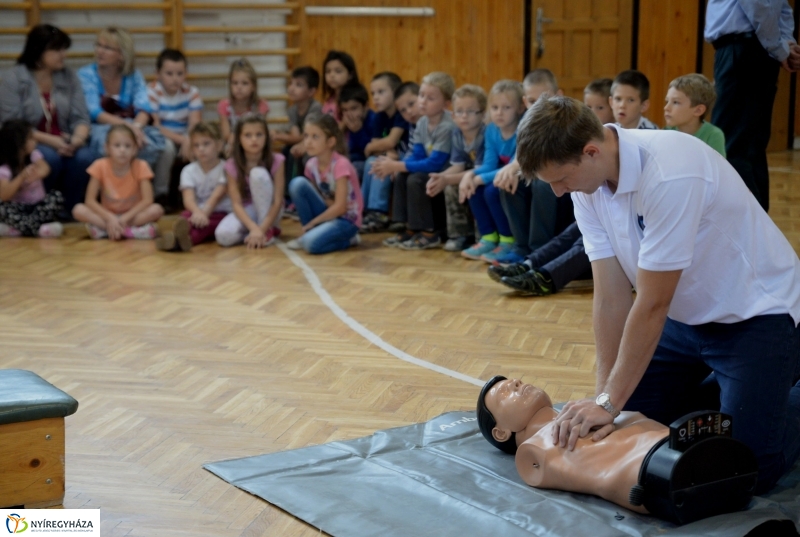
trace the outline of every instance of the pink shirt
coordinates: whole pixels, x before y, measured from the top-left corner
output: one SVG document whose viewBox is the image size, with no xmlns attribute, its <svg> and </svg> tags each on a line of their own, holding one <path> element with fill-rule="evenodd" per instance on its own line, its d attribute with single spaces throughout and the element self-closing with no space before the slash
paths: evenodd
<svg viewBox="0 0 800 537">
<path fill-rule="evenodd" d="M 272 152 L 273 162 L 270 170 L 270 174 L 274 182 L 274 177 L 284 163 L 285 159 L 285 156 L 279 153 Z M 224 169 L 226 173 L 232 177 L 237 177 L 238 175 L 235 162 L 232 157 L 225 162 Z M 249 174 L 246 179 L 249 181 Z"/>
<path fill-rule="evenodd" d="M 28 205 L 32 205 L 41 202 L 45 197 L 45 191 L 42 179 L 27 184 L 23 183 L 10 201 Z M 0 181 L 4 181 L 8 182 L 12 180 L 14 176 L 13 172 L 7 164 L 0 166 Z M 38 150 L 34 150 L 30 157 L 31 163 L 35 163 L 44 157 Z"/>
<path fill-rule="evenodd" d="M 315 184 L 323 197 L 331 200 L 335 198 L 336 186 L 336 180 L 345 177 L 348 181 L 347 210 L 342 217 L 359 227 L 362 225 L 363 198 L 356 170 L 348 159 L 337 152 L 333 152 L 330 165 L 324 170 L 319 169 L 318 161 L 316 157 L 311 158 L 306 165 L 304 175 Z"/>
<path fill-rule="evenodd" d="M 330 115 L 336 119 L 340 120 L 338 108 L 337 101 L 335 96 L 331 96 L 330 98 L 323 102 L 322 107 L 322 113 Z"/>
<path fill-rule="evenodd" d="M 231 132 L 235 132 L 236 126 L 240 118 L 245 115 L 251 113 L 257 113 L 265 117 L 268 115 L 270 108 L 267 102 L 263 99 L 259 100 L 258 104 L 242 114 L 236 114 L 228 98 L 219 101 L 217 108 L 218 116 L 227 118 L 230 124 Z"/>
</svg>

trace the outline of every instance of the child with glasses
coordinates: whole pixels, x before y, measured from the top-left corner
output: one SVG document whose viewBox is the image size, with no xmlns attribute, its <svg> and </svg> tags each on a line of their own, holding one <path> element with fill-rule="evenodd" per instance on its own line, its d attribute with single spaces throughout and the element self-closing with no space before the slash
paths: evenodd
<svg viewBox="0 0 800 537">
<path fill-rule="evenodd" d="M 463 203 L 468 199 L 481 236 L 480 241 L 462 252 L 462 256 L 471 259 L 482 259 L 490 263 L 499 255 L 505 254 L 514 248 L 514 240 L 509 223 L 500 201 L 500 191 L 493 183 L 496 173 L 514 158 L 516 151 L 516 128 L 525 109 L 522 84 L 511 80 L 502 80 L 494 84 L 489 97 L 489 111 L 492 122 L 486 129 L 486 140 L 482 165 L 465 173 L 459 186 L 459 201 Z"/>
<path fill-rule="evenodd" d="M 474 221 L 468 205 L 459 201 L 459 185 L 466 172 L 481 165 L 483 160 L 485 125 L 483 121 L 487 102 L 486 92 L 480 87 L 469 83 L 457 89 L 453 97 L 453 117 L 456 127 L 452 131 L 452 146 L 450 160 L 450 167 L 441 173 L 431 173 L 427 185 L 428 196 L 434 196 L 443 190 L 445 195 L 448 240 L 443 248 L 447 251 L 459 252 L 474 243 Z"/>
</svg>

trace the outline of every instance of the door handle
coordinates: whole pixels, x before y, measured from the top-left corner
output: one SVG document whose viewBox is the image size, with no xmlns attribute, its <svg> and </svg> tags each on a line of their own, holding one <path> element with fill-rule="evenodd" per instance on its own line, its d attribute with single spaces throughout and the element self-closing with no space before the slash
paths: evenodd
<svg viewBox="0 0 800 537">
<path fill-rule="evenodd" d="M 545 50 L 544 35 L 544 24 L 552 23 L 554 20 L 544 17 L 544 11 L 542 7 L 537 8 L 536 21 L 536 41 L 537 45 L 536 58 L 539 59 L 543 56 Z"/>
</svg>

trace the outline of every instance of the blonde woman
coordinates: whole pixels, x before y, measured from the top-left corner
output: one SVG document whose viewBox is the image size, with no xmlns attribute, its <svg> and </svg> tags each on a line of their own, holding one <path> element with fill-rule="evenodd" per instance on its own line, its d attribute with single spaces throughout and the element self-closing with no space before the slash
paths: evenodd
<svg viewBox="0 0 800 537">
<path fill-rule="evenodd" d="M 138 157 L 145 161 L 153 168 L 165 146 L 165 139 L 157 128 L 148 126 L 150 109 L 144 77 L 134 66 L 134 48 L 133 41 L 129 33 L 120 28 L 110 27 L 99 32 L 95 45 L 95 62 L 85 66 L 77 72 L 85 95 L 87 107 L 92 121 L 91 136 L 91 146 L 98 155 L 105 156 L 105 142 L 108 131 L 112 125 L 125 124 L 134 132 L 139 149 Z"/>
</svg>

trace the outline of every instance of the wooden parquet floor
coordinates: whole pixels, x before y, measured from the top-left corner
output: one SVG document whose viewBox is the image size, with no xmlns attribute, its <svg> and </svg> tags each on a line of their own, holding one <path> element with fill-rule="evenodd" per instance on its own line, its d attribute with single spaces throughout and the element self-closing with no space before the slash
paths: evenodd
<svg viewBox="0 0 800 537">
<path fill-rule="evenodd" d="M 103 536 L 311 536 L 320 532 L 282 511 L 223 482 L 201 468 L 205 462 L 242 457 L 368 435 L 377 430 L 426 420 L 446 411 L 474 408 L 478 387 L 402 361 L 363 339 L 324 306 L 301 272 L 278 247 L 255 252 L 204 244 L 188 254 L 162 254 L 148 241 L 89 241 L 76 225 L 60 240 L 6 239 L 0 241 L 0 367 L 31 369 L 80 400 L 79 412 L 67 419 L 67 508 L 101 508 Z M 554 401 L 578 398 L 593 392 L 594 345 L 591 324 L 591 287 L 573 288 L 548 298 L 519 298 L 487 278 L 484 265 L 443 251 L 403 252 L 379 245 L 384 235 L 366 235 L 360 248 L 321 257 L 301 255 L 339 306 L 354 319 L 397 348 L 416 357 L 484 381 L 496 373 L 519 376 L 544 388 Z M 800 154 L 787 152 L 771 156 L 774 218 L 798 251 L 800 246 Z M 293 237 L 298 225 L 285 219 L 285 236 Z"/>
</svg>

